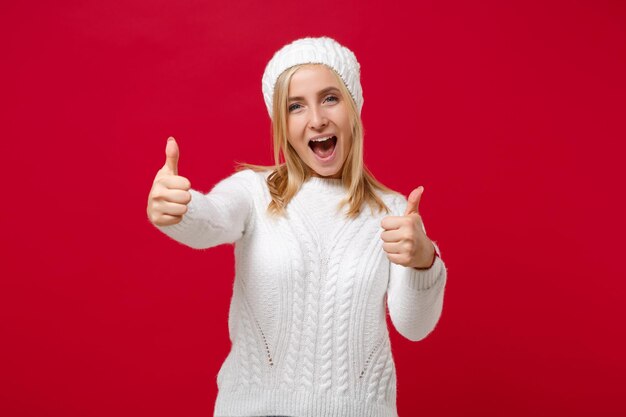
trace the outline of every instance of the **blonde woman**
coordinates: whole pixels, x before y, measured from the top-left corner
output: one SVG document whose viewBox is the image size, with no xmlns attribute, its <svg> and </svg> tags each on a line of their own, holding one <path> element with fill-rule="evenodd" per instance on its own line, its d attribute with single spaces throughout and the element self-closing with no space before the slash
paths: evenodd
<svg viewBox="0 0 626 417">
<path fill-rule="evenodd" d="M 386 308 L 398 333 L 415 342 L 431 333 L 441 315 L 447 272 L 436 245 L 428 238 L 418 210 L 423 187 L 416 188 L 407 199 L 378 182 L 363 164 L 363 131 L 360 115 L 363 103 L 359 65 L 352 51 L 327 37 L 298 39 L 277 51 L 268 63 L 261 82 L 264 98 L 272 122 L 275 166 L 244 165 L 205 194 L 192 189 L 189 180 L 177 174 L 178 144 L 170 137 L 166 146 L 166 163 L 157 174 L 148 198 L 148 217 L 164 234 L 192 248 L 202 249 L 233 242 L 237 266 L 228 321 L 232 347 L 217 376 L 218 392 L 214 416 L 283 416 L 396 417 L 396 375 L 386 320 Z"/>
</svg>

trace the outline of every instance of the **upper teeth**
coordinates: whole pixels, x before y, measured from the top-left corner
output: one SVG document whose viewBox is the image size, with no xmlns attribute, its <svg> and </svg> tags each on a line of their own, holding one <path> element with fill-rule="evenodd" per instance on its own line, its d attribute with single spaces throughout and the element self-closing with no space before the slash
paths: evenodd
<svg viewBox="0 0 626 417">
<path fill-rule="evenodd" d="M 333 137 L 332 134 L 331 136 L 318 138 L 311 139 L 311 141 L 319 142 L 327 140 Z"/>
</svg>

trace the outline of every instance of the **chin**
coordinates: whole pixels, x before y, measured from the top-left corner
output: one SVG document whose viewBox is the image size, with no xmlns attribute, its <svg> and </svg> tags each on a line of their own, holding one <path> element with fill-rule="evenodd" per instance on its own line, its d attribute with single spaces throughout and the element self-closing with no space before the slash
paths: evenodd
<svg viewBox="0 0 626 417">
<path fill-rule="evenodd" d="M 335 169 L 326 167 L 322 169 L 316 169 L 315 171 L 319 176 L 326 177 L 330 177 L 335 176 L 339 174 L 340 176 L 341 172 L 341 168 L 337 168 Z"/>
</svg>

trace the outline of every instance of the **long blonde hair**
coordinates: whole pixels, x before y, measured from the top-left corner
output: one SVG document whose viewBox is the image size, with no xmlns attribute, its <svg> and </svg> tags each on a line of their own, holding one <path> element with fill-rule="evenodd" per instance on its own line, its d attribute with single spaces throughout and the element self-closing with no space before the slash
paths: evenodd
<svg viewBox="0 0 626 417">
<path fill-rule="evenodd" d="M 289 68 L 280 75 L 276 83 L 273 99 L 273 112 L 274 118 L 272 122 L 274 160 L 276 165 L 268 166 L 240 163 L 236 166 L 236 170 L 251 169 L 257 172 L 271 170 L 270 175 L 266 178 L 272 200 L 268 207 L 268 212 L 273 215 L 283 215 L 288 204 L 298 191 L 303 183 L 311 176 L 311 170 L 302 160 L 288 141 L 287 125 L 288 89 L 293 74 L 302 66 L 312 64 L 301 64 Z M 363 203 L 367 203 L 371 210 L 383 211 L 389 213 L 389 209 L 377 194 L 376 190 L 392 193 L 396 193 L 376 180 L 366 167 L 363 160 L 363 129 L 362 122 L 355 103 L 349 91 L 337 73 L 331 67 L 331 71 L 337 79 L 342 93 L 349 108 L 350 119 L 352 126 L 352 144 L 351 149 L 342 168 L 342 181 L 344 186 L 348 190 L 347 197 L 342 200 L 340 205 L 350 204 L 346 216 L 353 219 L 359 215 Z"/>
</svg>

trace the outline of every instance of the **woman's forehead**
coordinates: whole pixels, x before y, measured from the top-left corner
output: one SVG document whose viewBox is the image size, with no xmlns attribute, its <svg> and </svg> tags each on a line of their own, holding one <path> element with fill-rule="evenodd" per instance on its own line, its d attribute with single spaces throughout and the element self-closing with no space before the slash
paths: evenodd
<svg viewBox="0 0 626 417">
<path fill-rule="evenodd" d="M 305 64 L 295 71 L 291 78 L 289 86 L 289 95 L 299 95 L 300 92 L 315 93 L 330 87 L 340 88 L 338 77 L 334 74 L 332 69 L 322 64 Z"/>
</svg>

